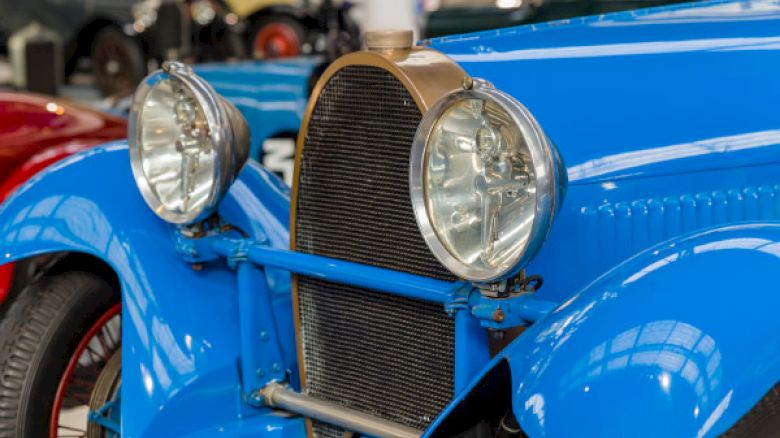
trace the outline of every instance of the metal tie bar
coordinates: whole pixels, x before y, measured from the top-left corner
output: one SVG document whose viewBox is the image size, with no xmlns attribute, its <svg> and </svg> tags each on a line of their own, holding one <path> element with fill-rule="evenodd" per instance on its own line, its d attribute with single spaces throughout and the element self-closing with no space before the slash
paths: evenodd
<svg viewBox="0 0 780 438">
<path fill-rule="evenodd" d="M 354 432 L 371 436 L 394 438 L 418 438 L 422 435 L 422 431 L 407 426 L 394 423 L 354 410 L 323 401 L 298 393 L 279 383 L 271 383 L 264 387 L 261 393 L 265 401 L 269 406 L 285 410 L 341 427 Z"/>
</svg>

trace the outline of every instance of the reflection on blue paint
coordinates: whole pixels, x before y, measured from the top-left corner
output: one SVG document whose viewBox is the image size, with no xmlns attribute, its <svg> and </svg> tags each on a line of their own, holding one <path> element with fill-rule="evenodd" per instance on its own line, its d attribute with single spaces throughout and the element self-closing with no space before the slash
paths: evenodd
<svg viewBox="0 0 780 438">
<path fill-rule="evenodd" d="M 612 270 L 560 306 L 551 316 L 532 327 L 504 353 L 509 360 L 516 389 L 513 409 L 528 435 L 571 436 L 586 431 L 589 435 L 602 436 L 629 435 L 708 436 L 723 433 L 780 380 L 780 340 L 764 334 L 780 330 L 780 322 L 775 315 L 780 299 L 768 278 L 780 269 L 780 225 L 744 224 L 699 233 L 647 250 Z M 727 276 L 731 273 L 750 272 L 750 275 Z"/>
<path fill-rule="evenodd" d="M 711 395 L 718 387 L 721 375 L 720 354 L 713 339 L 695 327 L 683 322 L 667 320 L 650 322 L 621 332 L 608 340 L 601 342 L 583 355 L 572 367 L 570 372 L 563 376 L 561 383 L 563 391 L 576 391 L 580 388 L 598 387 L 597 380 L 610 373 L 621 372 L 632 367 L 649 367 L 655 375 L 662 391 L 668 394 L 673 381 L 683 381 L 693 390 L 701 404 L 700 409 L 710 410 Z"/>
<path fill-rule="evenodd" d="M 599 176 L 616 173 L 655 164 L 664 163 L 674 160 L 696 157 L 709 154 L 714 154 L 780 145 L 780 130 L 769 130 L 694 141 L 690 143 L 664 146 L 621 153 L 598 158 L 568 168 L 568 177 L 570 183 L 593 178 Z"/>
<path fill-rule="evenodd" d="M 644 42 L 587 46 L 578 46 L 537 49 L 525 49 L 502 52 L 494 52 L 471 54 L 457 54 L 451 56 L 456 62 L 495 62 L 566 58 L 585 58 L 635 55 L 633 56 L 681 53 L 705 50 L 709 51 L 728 50 L 780 50 L 780 37 L 766 37 L 764 38 L 719 38 L 681 41 L 655 42 Z"/>
</svg>

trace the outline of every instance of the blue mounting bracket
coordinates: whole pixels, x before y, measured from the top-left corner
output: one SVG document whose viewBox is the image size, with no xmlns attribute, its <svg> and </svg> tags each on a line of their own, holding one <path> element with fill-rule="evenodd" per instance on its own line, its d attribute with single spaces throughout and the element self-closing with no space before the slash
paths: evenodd
<svg viewBox="0 0 780 438">
<path fill-rule="evenodd" d="M 111 438 L 120 437 L 121 435 L 121 428 L 119 420 L 120 405 L 120 401 L 118 398 L 108 402 L 97 410 L 91 411 L 88 414 L 88 421 L 99 425 L 108 431 L 107 436 Z"/>
<path fill-rule="evenodd" d="M 448 282 L 417 275 L 325 257 L 288 250 L 269 247 L 266 241 L 243 237 L 229 227 L 219 226 L 195 236 L 178 229 L 174 237 L 177 249 L 187 263 L 201 263 L 223 259 L 230 267 L 238 270 L 239 294 L 239 310 L 242 357 L 241 366 L 244 384 L 244 394 L 251 405 L 263 404 L 258 390 L 273 381 L 285 381 L 287 370 L 282 369 L 282 350 L 275 336 L 276 332 L 270 294 L 263 269 L 272 268 L 352 286 L 362 287 L 411 298 L 440 303 L 450 315 L 462 318 L 460 311 L 465 311 L 486 329 L 499 330 L 531 325 L 557 308 L 557 303 L 540 300 L 532 292 L 515 293 L 505 298 L 494 298 L 483 295 L 478 287 L 465 281 Z"/>
</svg>

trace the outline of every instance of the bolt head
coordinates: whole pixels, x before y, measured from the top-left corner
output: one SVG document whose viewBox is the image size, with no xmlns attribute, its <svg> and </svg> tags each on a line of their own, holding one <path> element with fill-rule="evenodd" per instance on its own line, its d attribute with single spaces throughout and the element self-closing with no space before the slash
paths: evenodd
<svg viewBox="0 0 780 438">
<path fill-rule="evenodd" d="M 259 391 L 254 391 L 250 396 L 252 402 L 259 404 L 263 402 L 263 397 L 260 391 L 258 390 Z"/>
<path fill-rule="evenodd" d="M 493 318 L 494 322 L 501 323 L 503 322 L 505 318 L 505 314 L 503 310 L 499 307 L 493 313 Z"/>
</svg>

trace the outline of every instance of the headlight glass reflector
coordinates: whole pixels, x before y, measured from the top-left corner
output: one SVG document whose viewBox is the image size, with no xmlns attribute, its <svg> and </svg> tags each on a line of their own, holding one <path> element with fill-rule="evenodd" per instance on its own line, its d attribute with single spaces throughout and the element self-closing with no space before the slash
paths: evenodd
<svg viewBox="0 0 780 438">
<path fill-rule="evenodd" d="M 159 82 L 153 87 L 142 107 L 143 121 L 140 127 L 140 136 L 142 147 L 139 151 L 143 173 L 153 194 L 159 199 L 161 208 L 178 215 L 202 208 L 214 183 L 212 176 L 214 172 L 214 154 L 213 145 L 208 135 L 208 124 L 202 109 L 190 92 L 174 79 L 167 79 Z"/>
<path fill-rule="evenodd" d="M 167 72 L 156 72 L 145 79 L 136 94 L 131 111 L 129 133 L 131 161 L 136 181 L 147 204 L 162 218 L 172 223 L 187 224 L 206 217 L 216 206 L 246 160 L 248 153 L 248 130 L 246 123 L 234 107 L 225 101 L 187 67 L 175 63 Z"/>
<path fill-rule="evenodd" d="M 420 228 L 430 248 L 443 265 L 460 277 L 475 281 L 496 281 L 517 273 L 533 254 L 546 236 L 555 209 L 557 157 L 543 132 L 529 112 L 512 98 L 483 82 L 477 82 L 472 88 L 455 92 L 440 100 L 425 116 L 418 131 L 412 158 L 410 178 L 413 204 Z"/>
</svg>

